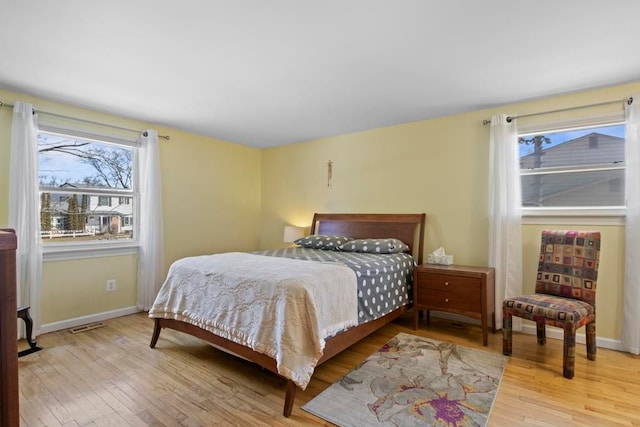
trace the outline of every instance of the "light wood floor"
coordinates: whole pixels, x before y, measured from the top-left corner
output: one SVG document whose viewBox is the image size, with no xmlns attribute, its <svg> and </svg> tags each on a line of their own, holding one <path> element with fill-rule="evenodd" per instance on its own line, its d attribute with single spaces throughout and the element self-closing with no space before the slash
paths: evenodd
<svg viewBox="0 0 640 427">
<path fill-rule="evenodd" d="M 319 367 L 306 390 L 298 390 L 292 416 L 288 419 L 281 416 L 285 383 L 282 379 L 247 362 L 226 354 L 192 337 L 170 330 L 163 330 L 156 349 L 148 348 L 153 324 L 143 313 L 106 321 L 104 327 L 76 334 L 64 331 L 42 335 L 37 340 L 44 350 L 19 359 L 21 426 L 189 426 L 242 425 L 246 426 L 331 425 L 299 408 L 342 376 L 400 331 L 452 342 L 481 349 L 481 332 L 478 326 L 453 324 L 437 318 L 414 333 L 410 316 L 399 319 Z M 488 426 L 615 426 L 640 426 L 640 357 L 599 348 L 596 362 L 587 361 L 585 346 L 578 344 L 574 380 L 562 378 L 562 341 L 549 339 L 547 346 L 538 346 L 534 336 L 514 333 L 514 352 L 508 362 Z M 499 333 L 489 337 L 488 351 L 501 352 L 501 337 Z"/>
</svg>

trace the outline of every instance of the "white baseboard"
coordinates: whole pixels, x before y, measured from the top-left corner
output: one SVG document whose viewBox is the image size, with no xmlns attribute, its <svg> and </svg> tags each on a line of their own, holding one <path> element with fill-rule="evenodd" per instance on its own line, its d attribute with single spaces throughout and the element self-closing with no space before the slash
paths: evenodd
<svg viewBox="0 0 640 427">
<path fill-rule="evenodd" d="M 42 325 L 37 335 L 72 328 L 83 325 L 137 313 L 143 311 L 134 306 L 95 314 Z M 451 313 L 439 312 L 434 311 L 435 317 L 458 322 L 481 325 L 479 320 Z M 619 340 L 615 340 L 608 338 L 596 337 L 597 347 L 621 351 L 626 351 Z M 563 332 L 561 329 L 549 326 L 546 332 L 547 338 L 563 340 Z M 532 335 L 536 335 L 536 327 L 533 325 L 524 324 L 521 332 Z M 587 341 L 584 333 L 576 335 L 576 342 L 583 344 Z"/>
<path fill-rule="evenodd" d="M 432 311 L 432 315 L 439 318 L 464 323 L 478 325 L 482 324 L 479 320 L 451 313 Z M 608 338 L 596 337 L 596 343 L 597 347 L 605 348 L 615 350 L 626 352 L 627 350 L 622 346 L 621 341 Z M 546 331 L 547 338 L 563 340 L 563 333 L 562 329 L 550 326 L 547 326 Z M 536 335 L 536 328 L 534 324 L 523 324 L 522 329 L 520 332 L 532 335 Z M 576 333 L 576 342 L 582 344 L 586 344 L 586 337 L 584 333 Z M 492 322 L 489 319 L 489 324 Z"/>
<path fill-rule="evenodd" d="M 626 352 L 627 351 L 622 345 L 620 340 L 615 340 L 608 338 L 596 337 L 596 347 L 604 348 Z M 546 337 L 549 338 L 563 340 L 563 330 L 552 326 L 546 326 Z M 527 324 L 522 327 L 521 332 L 532 335 L 536 335 L 536 325 Z M 586 342 L 586 337 L 584 333 L 576 333 L 576 343 L 585 344 Z"/>
<path fill-rule="evenodd" d="M 42 325 L 38 331 L 37 335 L 41 335 L 47 333 L 72 328 L 83 325 L 102 321 L 123 316 L 137 313 L 142 311 L 135 306 L 133 306 L 106 312 L 99 313 L 70 319 L 62 321 L 54 322 Z"/>
</svg>

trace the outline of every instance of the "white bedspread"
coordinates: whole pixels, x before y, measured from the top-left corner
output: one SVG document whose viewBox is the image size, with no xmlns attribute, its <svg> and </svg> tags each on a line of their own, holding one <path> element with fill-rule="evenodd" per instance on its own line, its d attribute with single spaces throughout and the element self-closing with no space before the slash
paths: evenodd
<svg viewBox="0 0 640 427">
<path fill-rule="evenodd" d="M 291 380 L 302 389 L 306 388 L 324 348 L 326 338 L 345 328 L 357 325 L 357 287 L 355 274 L 350 268 L 338 263 L 327 263 L 239 253 L 226 253 L 185 258 L 173 263 L 166 279 L 149 313 L 151 318 L 171 318 L 190 323 L 259 352 L 269 355 L 276 360 L 279 374 Z"/>
</svg>

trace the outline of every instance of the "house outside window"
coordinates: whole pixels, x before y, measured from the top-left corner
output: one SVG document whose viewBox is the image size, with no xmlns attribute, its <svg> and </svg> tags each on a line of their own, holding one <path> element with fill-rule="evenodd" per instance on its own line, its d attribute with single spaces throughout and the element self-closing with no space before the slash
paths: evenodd
<svg viewBox="0 0 640 427">
<path fill-rule="evenodd" d="M 68 133 L 58 130 L 52 132 L 41 128 L 38 134 L 41 228 L 43 247 L 46 255 L 48 249 L 71 248 L 93 250 L 136 242 L 135 217 L 137 213 L 136 208 L 137 146 L 134 142 L 109 138 L 101 139 L 97 136 L 77 135 L 72 131 Z"/>
<path fill-rule="evenodd" d="M 518 138 L 519 148 L 523 215 L 570 215 L 574 216 L 589 215 L 623 215 L 625 206 L 625 125 L 621 120 L 600 124 L 586 124 L 583 118 L 581 126 L 573 127 L 569 126 L 546 130 L 542 128 L 532 132 L 521 131 Z"/>
</svg>

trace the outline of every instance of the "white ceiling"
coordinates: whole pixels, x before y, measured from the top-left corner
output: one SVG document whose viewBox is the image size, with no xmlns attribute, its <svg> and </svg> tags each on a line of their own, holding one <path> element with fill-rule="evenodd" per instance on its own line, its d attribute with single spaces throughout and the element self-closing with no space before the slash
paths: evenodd
<svg viewBox="0 0 640 427">
<path fill-rule="evenodd" d="M 541 97 L 640 80 L 639 26 L 640 0 L 539 0 L 526 2 L 515 0 L 180 0 L 63 0 L 9 0 L 0 7 L 0 87 L 251 146 L 267 147 L 475 110 Z"/>
</svg>

